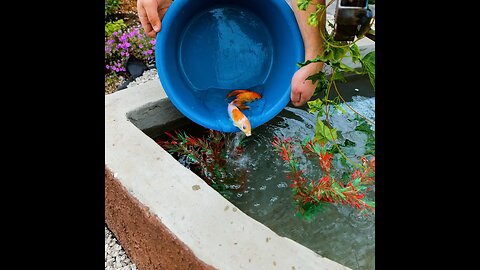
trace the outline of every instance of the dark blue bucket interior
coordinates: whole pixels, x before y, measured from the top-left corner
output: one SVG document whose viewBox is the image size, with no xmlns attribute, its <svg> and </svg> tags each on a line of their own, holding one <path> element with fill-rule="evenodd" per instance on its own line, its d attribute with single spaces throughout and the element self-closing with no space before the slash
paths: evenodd
<svg viewBox="0 0 480 270">
<path fill-rule="evenodd" d="M 302 39 L 292 11 L 284 0 L 265 0 L 261 1 L 249 0 L 209 0 L 199 1 L 175 0 L 164 17 L 161 32 L 157 35 L 156 52 L 156 60 L 157 68 L 162 85 L 167 95 L 174 105 L 186 116 L 196 123 L 208 128 L 225 132 L 239 131 L 232 123 L 228 116 L 226 95 L 231 91 L 237 89 L 249 89 L 261 93 L 264 98 L 251 104 L 251 109 L 243 111 L 254 128 L 270 120 L 286 106 L 290 98 L 290 90 L 291 78 L 297 69 L 296 63 L 303 61 L 304 52 Z"/>
</svg>

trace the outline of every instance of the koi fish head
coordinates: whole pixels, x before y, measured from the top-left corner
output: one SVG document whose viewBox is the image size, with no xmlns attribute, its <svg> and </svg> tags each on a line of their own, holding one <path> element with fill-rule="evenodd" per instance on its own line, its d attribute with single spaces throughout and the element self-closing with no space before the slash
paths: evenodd
<svg viewBox="0 0 480 270">
<path fill-rule="evenodd" d="M 236 106 L 231 103 L 228 106 L 228 112 L 230 117 L 234 124 L 234 126 L 238 127 L 246 136 L 251 136 L 251 127 L 250 123 L 248 119 Z"/>
</svg>

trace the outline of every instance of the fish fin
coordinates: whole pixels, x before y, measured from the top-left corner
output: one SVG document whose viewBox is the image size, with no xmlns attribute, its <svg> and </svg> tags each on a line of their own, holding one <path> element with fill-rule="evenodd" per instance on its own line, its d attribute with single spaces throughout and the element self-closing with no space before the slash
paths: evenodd
<svg viewBox="0 0 480 270">
<path fill-rule="evenodd" d="M 241 110 L 246 110 L 250 109 L 250 107 L 246 105 L 244 104 L 246 103 L 242 103 L 238 105 L 237 104 L 237 108 Z"/>
<path fill-rule="evenodd" d="M 232 104 L 236 106 L 237 108 L 241 110 L 246 110 L 251 108 L 245 104 L 247 103 L 245 101 L 238 99 L 236 99 L 232 101 Z"/>
<path fill-rule="evenodd" d="M 235 90 L 231 92 L 227 95 L 227 98 L 229 98 L 233 96 L 235 96 L 242 93 L 246 92 L 248 90 Z"/>
<path fill-rule="evenodd" d="M 238 99 L 234 99 L 231 103 L 236 106 L 238 107 L 244 105 L 244 101 L 243 103 L 242 100 Z"/>
</svg>

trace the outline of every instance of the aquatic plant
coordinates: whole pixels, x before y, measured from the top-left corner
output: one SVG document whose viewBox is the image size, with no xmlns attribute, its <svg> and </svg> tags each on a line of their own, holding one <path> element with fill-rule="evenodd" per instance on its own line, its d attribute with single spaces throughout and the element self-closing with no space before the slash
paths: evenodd
<svg viewBox="0 0 480 270">
<path fill-rule="evenodd" d="M 171 154 L 175 154 L 184 159 L 187 167 L 191 167 L 192 171 L 196 172 L 204 181 L 222 194 L 227 197 L 231 194 L 229 191 L 243 189 L 246 182 L 246 173 L 241 171 L 234 175 L 229 167 L 227 162 L 228 154 L 226 144 L 226 134 L 218 131 L 208 130 L 207 137 L 196 137 L 188 135 L 184 132 L 176 131 L 174 135 L 168 132 L 164 132 L 170 139 L 157 139 L 157 143 Z M 240 143 L 231 154 L 233 158 L 239 155 L 244 150 Z"/>
<path fill-rule="evenodd" d="M 374 212 L 375 208 L 375 203 L 365 199 L 366 192 L 370 191 L 375 181 L 375 157 L 370 158 L 370 160 L 365 157 L 361 158 L 364 169 L 355 169 L 347 183 L 342 182 L 333 173 L 331 162 L 333 154 L 329 152 L 325 144 L 308 138 L 301 143 L 290 138 L 282 138 L 274 137 L 272 143 L 274 151 L 278 152 L 280 156 L 289 169 L 287 176 L 291 181 L 290 186 L 292 190 L 299 215 L 309 220 L 319 211 L 324 204 L 329 203 L 339 203 L 349 205 L 363 211 L 368 210 Z M 300 158 L 293 147 L 300 144 L 303 154 L 311 159 L 318 158 L 318 162 L 323 174 L 319 180 L 306 179 L 305 172 L 300 169 Z"/>
</svg>

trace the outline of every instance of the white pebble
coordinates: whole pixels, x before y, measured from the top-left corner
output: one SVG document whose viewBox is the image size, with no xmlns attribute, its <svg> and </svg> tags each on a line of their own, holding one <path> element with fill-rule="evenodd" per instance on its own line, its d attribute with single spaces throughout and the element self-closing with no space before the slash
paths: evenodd
<svg viewBox="0 0 480 270">
<path fill-rule="evenodd" d="M 109 231 L 107 227 L 105 227 L 105 269 L 118 270 L 134 269 L 135 270 L 137 269 L 135 265 L 128 257 L 124 250 L 123 250 L 121 246 L 117 241 L 114 235 Z"/>
</svg>

